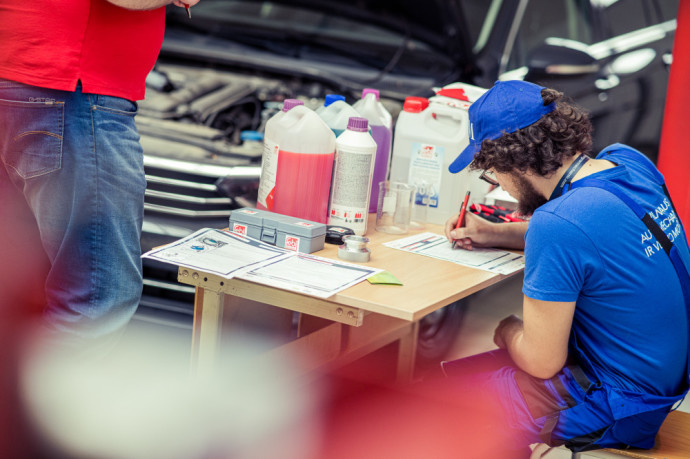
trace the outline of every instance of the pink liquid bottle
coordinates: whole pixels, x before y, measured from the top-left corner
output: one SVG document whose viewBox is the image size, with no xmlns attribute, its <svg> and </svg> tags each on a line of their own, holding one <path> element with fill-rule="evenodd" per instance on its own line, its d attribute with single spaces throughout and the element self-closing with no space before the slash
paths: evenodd
<svg viewBox="0 0 690 459">
<path fill-rule="evenodd" d="M 282 129 L 278 127 L 281 120 L 289 110 L 304 103 L 300 100 L 296 99 L 285 99 L 282 110 L 270 118 L 266 123 L 264 131 L 264 148 L 262 156 L 262 167 L 259 185 L 256 207 L 259 209 L 273 211 L 274 205 L 275 192 L 279 147 L 279 141 L 278 137 Z"/>
<path fill-rule="evenodd" d="M 368 120 L 371 130 L 371 134 L 377 144 L 377 148 L 372 182 L 371 185 L 371 195 L 369 208 L 369 212 L 376 212 L 379 190 L 379 182 L 386 180 L 388 176 L 391 150 L 392 144 L 392 118 L 390 114 L 379 101 L 379 91 L 375 89 L 367 88 L 362 91 L 362 98 L 352 106 L 360 115 Z"/>
<path fill-rule="evenodd" d="M 302 105 L 292 108 L 276 122 L 276 147 L 278 152 L 275 187 L 273 197 L 273 212 L 327 224 L 328 206 L 335 151 L 335 134 L 313 110 Z"/>
</svg>

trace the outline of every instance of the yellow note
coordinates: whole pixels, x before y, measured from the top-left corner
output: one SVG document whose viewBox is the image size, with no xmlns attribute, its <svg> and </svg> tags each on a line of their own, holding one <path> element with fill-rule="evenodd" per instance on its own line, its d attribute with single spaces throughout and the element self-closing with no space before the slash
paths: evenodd
<svg viewBox="0 0 690 459">
<path fill-rule="evenodd" d="M 398 280 L 394 275 L 387 271 L 384 271 L 377 274 L 370 276 L 367 280 L 372 284 L 382 284 L 399 285 L 403 285 L 401 281 Z"/>
</svg>

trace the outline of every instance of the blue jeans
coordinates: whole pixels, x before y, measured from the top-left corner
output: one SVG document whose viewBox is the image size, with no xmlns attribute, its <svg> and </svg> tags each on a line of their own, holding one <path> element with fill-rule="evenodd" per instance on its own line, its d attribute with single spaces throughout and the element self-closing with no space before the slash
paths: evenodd
<svg viewBox="0 0 690 459">
<path fill-rule="evenodd" d="M 42 315 L 49 329 L 80 340 L 113 336 L 122 331 L 136 310 L 142 290 L 142 274 L 140 246 L 144 194 L 146 185 L 143 166 L 143 154 L 134 120 L 137 109 L 136 103 L 116 97 L 82 93 L 80 85 L 75 92 L 45 89 L 0 79 L 0 171 L 0 180 L 6 181 L 1 199 L 25 199 L 41 235 L 36 247 L 42 247 L 51 263 L 45 283 L 46 306 Z"/>
</svg>

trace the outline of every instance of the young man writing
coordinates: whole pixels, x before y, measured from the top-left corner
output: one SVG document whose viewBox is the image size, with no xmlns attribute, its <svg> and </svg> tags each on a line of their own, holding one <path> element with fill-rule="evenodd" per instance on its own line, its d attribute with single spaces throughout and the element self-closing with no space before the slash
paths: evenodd
<svg viewBox="0 0 690 459">
<path fill-rule="evenodd" d="M 456 216 L 446 223 L 446 236 L 465 249 L 490 246 L 525 249 L 523 319 L 511 316 L 500 322 L 493 337 L 499 351 L 443 364 L 447 376 L 466 377 L 480 361 L 488 386 L 496 395 L 517 434 L 516 448 L 536 442 L 565 445 L 575 451 L 600 447 L 652 447 L 656 432 L 670 410 L 688 390 L 688 310 L 690 299 L 690 256 L 686 236 L 663 185 L 663 177 L 645 156 L 625 145 L 615 144 L 591 158 L 591 123 L 580 109 L 563 100 L 562 93 L 520 81 L 499 82 L 470 107 L 470 144 L 450 166 L 450 171 L 456 173 L 468 166 L 485 171 L 482 176 L 497 183 L 518 200 L 520 213 L 531 217 L 528 223 L 490 223 L 469 213 L 462 228 L 455 229 Z M 487 372 L 487 361 L 494 367 Z"/>
</svg>

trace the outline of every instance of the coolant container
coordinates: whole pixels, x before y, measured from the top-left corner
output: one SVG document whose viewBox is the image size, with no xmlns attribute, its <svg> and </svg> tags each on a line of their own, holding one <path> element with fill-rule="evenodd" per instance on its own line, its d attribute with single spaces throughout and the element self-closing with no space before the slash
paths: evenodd
<svg viewBox="0 0 690 459">
<path fill-rule="evenodd" d="M 273 204 L 267 209 L 278 213 L 321 223 L 326 223 L 335 148 L 335 134 L 315 112 L 302 104 L 289 110 L 268 129 L 266 134 L 271 136 L 265 143 L 264 155 L 269 151 L 275 161 L 275 182 L 272 193 L 267 194 L 273 199 L 266 199 L 267 204 Z"/>
<path fill-rule="evenodd" d="M 367 223 L 371 186 L 374 169 L 374 161 L 377 149 L 377 144 L 369 132 L 367 119 L 362 117 L 351 117 L 348 121 L 347 129 L 336 138 L 336 150 L 328 216 L 328 224 L 352 229 L 356 235 L 364 235 L 367 230 Z"/>
<path fill-rule="evenodd" d="M 398 116 L 396 123 L 390 174 L 390 180 L 408 183 L 426 191 L 428 195 L 427 222 L 441 225 L 452 215 L 457 214 L 466 191 L 470 191 L 473 200 L 481 201 L 488 191 L 488 185 L 478 179 L 479 172 L 471 172 L 467 169 L 454 175 L 448 171 L 448 166 L 469 143 L 468 134 L 468 110 L 434 103 L 423 109 L 420 101 L 406 101 L 405 106 Z M 421 200 L 423 196 L 415 196 L 415 202 Z"/>
<path fill-rule="evenodd" d="M 337 94 L 327 94 L 324 99 L 324 102 L 322 106 L 318 107 L 315 111 L 320 114 L 323 110 L 333 103 L 340 100 L 345 101 L 345 96 Z"/>
<path fill-rule="evenodd" d="M 319 115 L 335 134 L 336 138 L 347 129 L 349 118 L 361 116 L 353 107 L 343 100 L 337 100 L 317 111 Z"/>
<path fill-rule="evenodd" d="M 368 88 L 363 90 L 361 99 L 352 106 L 360 115 L 368 120 L 372 136 L 377 144 L 377 149 L 376 153 L 373 177 L 371 187 L 371 197 L 370 201 L 369 212 L 376 212 L 379 190 L 378 183 L 387 180 L 390 162 L 390 156 L 392 144 L 392 118 L 390 114 L 379 101 L 379 90 Z"/>
<path fill-rule="evenodd" d="M 278 159 L 279 143 L 278 137 L 284 129 L 280 124 L 280 120 L 284 117 L 287 112 L 296 106 L 303 105 L 303 101 L 296 99 L 286 99 L 281 110 L 270 118 L 265 124 L 264 133 L 261 173 L 256 206 L 259 209 L 273 211 Z"/>
</svg>

